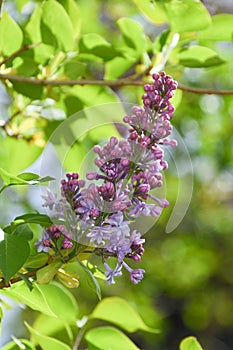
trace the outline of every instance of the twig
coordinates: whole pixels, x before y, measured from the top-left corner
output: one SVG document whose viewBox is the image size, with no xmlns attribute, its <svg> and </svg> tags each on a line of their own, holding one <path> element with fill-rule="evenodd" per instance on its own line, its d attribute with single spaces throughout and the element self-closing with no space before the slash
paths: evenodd
<svg viewBox="0 0 233 350">
<path fill-rule="evenodd" d="M 78 350 L 79 348 L 79 346 L 81 342 L 86 329 L 86 325 L 84 326 L 80 329 L 76 338 L 72 349 L 74 350 Z"/>
<path fill-rule="evenodd" d="M 6 63 L 10 61 L 16 57 L 21 53 L 28 50 L 32 49 L 40 45 L 41 43 L 42 42 L 38 42 L 38 43 L 27 45 L 22 46 L 22 47 L 13 53 L 9 56 L 4 59 L 4 60 L 0 62 L 0 66 L 1 66 Z M 0 6 L 1 4 L 1 0 L 0 1 Z"/>
<path fill-rule="evenodd" d="M 73 86 L 78 85 L 82 86 L 86 85 L 105 86 L 113 87 L 134 86 L 142 86 L 147 82 L 139 80 L 133 80 L 129 78 L 114 80 L 102 80 L 80 79 L 71 80 L 61 79 L 63 80 L 55 79 L 40 79 L 32 77 L 28 77 L 10 74 L 0 74 L 0 80 L 8 80 L 14 82 L 20 82 L 22 83 L 43 86 Z M 205 94 L 228 95 L 233 95 L 233 90 L 221 90 L 198 88 L 190 87 L 180 84 L 179 83 L 178 88 L 179 89 L 186 92 L 198 94 Z"/>
<path fill-rule="evenodd" d="M 178 89 L 183 90 L 181 91 L 188 92 L 198 94 L 207 94 L 224 95 L 231 95 L 233 94 L 233 90 L 221 90 L 209 89 L 201 88 L 189 87 L 185 85 L 181 84 L 178 84 Z"/>
<path fill-rule="evenodd" d="M 7 288 L 11 286 L 13 284 L 18 282 L 22 280 L 22 278 L 20 277 L 14 277 L 16 278 L 12 278 L 9 282 L 10 283 L 6 283 L 4 279 L 0 282 L 0 289 Z M 24 275 L 28 277 L 32 277 L 36 275 L 36 272 L 40 269 L 36 269 L 36 270 L 31 271 L 25 274 Z"/>
</svg>

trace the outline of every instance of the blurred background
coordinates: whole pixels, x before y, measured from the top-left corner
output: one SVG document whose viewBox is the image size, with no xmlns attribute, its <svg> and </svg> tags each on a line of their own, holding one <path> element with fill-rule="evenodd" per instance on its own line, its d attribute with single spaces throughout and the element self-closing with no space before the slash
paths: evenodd
<svg viewBox="0 0 233 350">
<path fill-rule="evenodd" d="M 135 305 L 147 324 L 161 329 L 161 334 L 153 335 L 138 332 L 132 337 L 142 350 L 166 350 L 178 349 L 178 345 L 182 338 L 189 335 L 196 336 L 205 350 L 233 350 L 233 193 L 233 96 L 195 94 L 179 91 L 179 97 L 173 121 L 176 130 L 186 145 L 193 169 L 188 169 L 193 178 L 187 182 L 185 171 L 181 171 L 178 178 L 175 165 L 182 162 L 182 154 L 179 150 L 179 145 L 172 155 L 174 160 L 165 175 L 166 185 L 166 196 L 170 204 L 156 224 L 146 234 L 145 252 L 141 264 L 146 271 L 144 280 L 138 285 L 129 285 L 128 275 L 118 280 L 116 285 L 108 286 L 102 283 L 103 296 L 120 295 Z M 84 18 L 89 18 L 83 22 L 82 33 L 94 32 L 101 34 L 108 40 L 117 40 L 116 20 L 123 16 L 134 19 L 142 24 L 148 36 L 154 38 L 163 30 L 165 26 L 155 26 L 142 16 L 131 1 L 109 0 L 103 1 L 91 0 L 78 2 Z M 213 85 L 216 89 L 233 89 L 233 59 L 230 63 L 206 69 L 190 68 L 174 72 L 172 65 L 166 67 L 166 73 L 171 74 L 183 84 L 206 88 Z M 15 190 L 10 189 L 1 195 L 0 210 L 2 214 L 1 225 L 7 224 L 11 219 L 27 210 L 42 209 L 38 191 L 25 189 Z M 171 233 L 166 233 L 166 227 L 176 202 L 179 190 L 185 201 L 186 191 L 192 193 L 191 201 L 185 217 Z M 81 314 L 89 313 L 97 302 L 95 294 L 87 287 L 86 282 L 81 280 L 81 287 L 74 292 L 79 304 Z M 25 22 L 34 7 L 35 1 L 6 1 L 5 6 L 18 21 Z M 124 103 L 140 103 L 141 87 L 125 87 L 114 91 Z M 233 13 L 233 1 L 219 1 L 209 0 L 203 2 L 212 14 L 223 13 Z M 224 56 L 233 58 L 233 43 L 222 42 L 216 48 Z M 9 98 L 0 84 L 1 113 L 4 113 L 9 102 Z M 22 320 L 35 317 L 35 313 L 23 309 L 19 314 L 18 325 L 22 324 Z M 14 327 L 13 323 L 4 320 L 2 342 L 6 340 L 10 327 Z M 38 165 L 33 165 L 34 172 Z M 194 187 L 187 190 L 187 186 Z"/>
</svg>

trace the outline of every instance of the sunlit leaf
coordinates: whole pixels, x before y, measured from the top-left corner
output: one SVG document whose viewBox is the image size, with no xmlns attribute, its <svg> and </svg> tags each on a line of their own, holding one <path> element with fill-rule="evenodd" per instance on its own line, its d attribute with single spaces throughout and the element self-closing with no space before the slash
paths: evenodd
<svg viewBox="0 0 233 350">
<path fill-rule="evenodd" d="M 39 156 L 42 151 L 42 148 L 35 145 L 31 143 L 29 143 L 24 140 L 17 139 L 10 137 L 6 137 L 2 138 L 0 135 L 0 162 L 1 166 L 4 165 L 4 169 L 9 172 L 14 174 L 18 173 L 27 167 L 32 164 L 33 161 Z M 19 161 L 20 158 L 20 163 Z"/>
<path fill-rule="evenodd" d="M 100 301 L 101 299 L 101 290 L 99 285 L 95 277 L 89 269 L 80 261 L 79 262 L 79 263 L 82 268 L 86 273 L 88 285 L 89 285 L 91 289 L 93 289 Z"/>
<path fill-rule="evenodd" d="M 180 342 L 180 348 L 178 349 L 183 350 L 203 350 L 203 349 L 195 337 L 189 336 L 191 337 L 188 337 L 182 340 L 181 344 Z"/>
<path fill-rule="evenodd" d="M 36 319 L 34 323 L 33 324 L 33 328 L 36 330 L 40 333 L 46 336 L 52 336 L 57 333 L 65 329 L 68 337 L 68 339 L 72 340 L 73 339 L 73 335 L 70 328 L 69 324 L 62 318 L 58 318 L 47 316 L 49 315 L 40 314 Z"/>
<path fill-rule="evenodd" d="M 135 332 L 138 330 L 142 330 L 148 332 L 154 333 L 158 333 L 158 330 L 148 327 L 141 318 L 140 316 L 129 303 L 125 300 L 121 298 L 117 297 L 109 297 L 111 298 L 106 298 L 99 302 L 96 307 L 92 313 L 90 317 L 99 319 L 107 321 L 113 323 L 122 328 L 128 332 Z"/>
<path fill-rule="evenodd" d="M 135 59 L 122 57 L 117 56 L 110 61 L 106 63 L 105 68 L 105 79 L 108 80 L 115 79 L 119 77 L 124 73 L 131 67 L 134 65 L 135 61 Z"/>
<path fill-rule="evenodd" d="M 15 339 L 13 340 L 5 345 L 6 346 L 3 346 L 1 350 L 32 350 L 36 350 L 35 345 L 34 347 L 33 343 L 26 339 L 17 338 L 13 338 Z"/>
<path fill-rule="evenodd" d="M 26 323 L 25 323 L 28 329 L 32 335 L 35 340 L 36 340 L 43 350 L 71 350 L 71 348 L 66 344 L 54 338 L 51 338 L 42 334 L 41 334 Z"/>
<path fill-rule="evenodd" d="M 18 302 L 22 302 L 34 310 L 39 311 L 49 316 L 56 317 L 61 317 L 65 321 L 74 321 L 77 317 L 77 304 L 73 296 L 66 288 L 59 284 L 55 282 L 53 282 L 47 285 L 40 285 L 34 282 L 32 291 L 30 291 L 24 282 L 18 282 L 11 287 L 3 290 L 4 294 Z"/>
<path fill-rule="evenodd" d="M 82 36 L 79 42 L 79 47 L 80 53 L 86 53 L 95 55 L 104 59 L 104 60 L 108 60 L 113 58 L 116 54 L 116 52 L 110 43 L 105 40 L 104 38 L 99 35 L 95 33 L 89 33 L 91 34 L 86 34 Z"/>
<path fill-rule="evenodd" d="M 199 46 L 195 45 L 196 46 L 191 46 L 187 49 L 179 53 L 178 57 L 181 64 L 188 67 L 192 67 L 196 68 L 201 67 L 208 67 L 218 65 L 225 62 L 218 56 L 216 52 L 209 48 L 203 46 Z"/>
<path fill-rule="evenodd" d="M 3 52 L 4 55 L 10 55 L 20 48 L 22 44 L 23 38 L 23 34 L 20 28 L 17 24 L 9 15 L 7 11 L 4 11 L 1 18 L 0 23 L 0 52 Z"/>
<path fill-rule="evenodd" d="M 71 60 L 65 64 L 63 70 L 64 68 L 64 74 L 71 79 L 75 79 L 84 75 L 86 66 L 85 65 L 84 63 L 76 61 L 77 60 Z M 76 110 L 77 112 L 77 109 Z"/>
<path fill-rule="evenodd" d="M 82 262 L 92 273 L 96 278 L 99 278 L 105 280 L 106 278 L 105 274 L 100 270 L 99 270 L 98 266 L 92 264 L 87 260 L 82 260 Z M 81 252 L 80 256 L 82 254 Z"/>
<path fill-rule="evenodd" d="M 78 4 L 77 3 L 75 0 L 60 0 L 59 2 L 62 4 L 68 14 L 73 26 L 74 36 L 75 41 L 78 37 L 80 33 L 81 27 L 81 16 Z"/>
<path fill-rule="evenodd" d="M 78 309 L 77 303 L 74 297 L 69 290 L 59 283 L 54 281 L 53 280 L 50 284 L 44 285 L 37 285 L 43 295 L 46 299 L 49 305 L 49 306 L 57 317 L 62 318 L 64 322 L 65 321 L 69 322 L 74 321 L 77 319 Z"/>
<path fill-rule="evenodd" d="M 73 50 L 74 41 L 73 34 L 73 26 L 71 21 L 68 15 L 63 6 L 54 0 L 49 0 L 44 2 L 42 7 L 42 11 L 41 34 L 43 42 L 47 44 L 61 49 L 65 51 Z"/>
<path fill-rule="evenodd" d="M 209 26 L 211 22 L 211 17 L 205 6 L 203 5 L 201 1 L 197 0 L 184 0 L 186 1 L 178 0 L 172 0 L 164 4 L 169 23 L 172 31 L 176 33 L 176 32 L 180 33 L 190 31 L 200 30 Z"/>
<path fill-rule="evenodd" d="M 158 2 L 149 0 L 133 0 L 133 1 L 140 11 L 152 22 L 156 24 L 162 24 L 166 22 L 167 21 L 167 17 L 165 12 L 163 8 L 163 5 Z"/>
<path fill-rule="evenodd" d="M 198 37 L 199 39 L 219 41 L 232 41 L 233 39 L 233 25 L 232 27 L 233 19 L 233 15 L 231 14 L 219 14 L 212 17 L 212 23 L 205 29 L 198 32 Z"/>
<path fill-rule="evenodd" d="M 40 179 L 38 175 L 31 173 L 24 173 L 17 175 L 17 176 L 10 173 L 2 168 L 0 168 L 0 178 L 3 180 L 4 188 L 8 186 L 17 185 L 33 185 L 40 184 L 44 182 L 48 182 L 49 180 L 53 180 L 53 178 L 49 177 L 42 178 Z"/>
<path fill-rule="evenodd" d="M 146 46 L 145 36 L 141 25 L 135 21 L 128 18 L 120 18 L 117 22 L 122 34 L 125 46 L 120 47 L 123 51 L 126 56 L 131 55 L 135 56 L 136 54 L 136 59 L 142 55 L 145 50 Z"/>
<path fill-rule="evenodd" d="M 33 51 L 35 61 L 43 64 L 45 62 L 49 59 L 54 51 L 54 47 L 50 46 L 40 42 L 42 42 L 41 32 L 40 28 L 41 20 L 42 13 L 41 4 L 37 4 L 37 5 L 31 16 L 29 21 L 26 26 L 25 30 L 28 36 L 32 43 L 41 43 L 40 45 L 34 48 Z"/>
<path fill-rule="evenodd" d="M 89 345 L 90 345 L 89 349 L 104 350 L 110 350 L 108 349 L 115 350 L 123 349 L 132 350 L 139 350 L 139 348 L 123 333 L 117 329 L 112 327 L 100 327 L 89 330 L 86 334 L 85 339 Z M 91 346 L 94 346 L 94 348 L 92 347 Z"/>
<path fill-rule="evenodd" d="M 33 289 L 31 292 L 29 289 L 23 281 L 12 285 L 11 288 L 7 288 L 2 291 L 2 293 L 16 301 L 19 302 L 23 303 L 32 309 L 43 313 L 50 316 L 56 317 L 56 315 L 52 310 L 49 305 L 46 299 L 46 296 L 42 292 L 36 283 L 33 283 Z"/>
</svg>

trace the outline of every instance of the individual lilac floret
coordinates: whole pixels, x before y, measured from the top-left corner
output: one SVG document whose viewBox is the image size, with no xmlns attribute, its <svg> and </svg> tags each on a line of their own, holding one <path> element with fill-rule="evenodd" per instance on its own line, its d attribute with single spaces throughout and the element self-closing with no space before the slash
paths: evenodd
<svg viewBox="0 0 233 350">
<path fill-rule="evenodd" d="M 137 284 L 143 279 L 145 271 L 144 269 L 135 269 L 135 270 L 131 268 L 124 262 L 123 261 L 122 266 L 130 273 L 130 277 L 131 281 L 135 284 Z"/>
<path fill-rule="evenodd" d="M 44 231 L 42 238 L 35 243 L 35 244 L 37 247 L 37 251 L 39 252 L 43 252 L 48 253 L 50 249 L 53 246 L 51 241 L 49 233 L 46 231 Z"/>
<path fill-rule="evenodd" d="M 108 282 L 108 284 L 115 284 L 115 282 L 114 278 L 117 277 L 121 276 L 122 274 L 122 270 L 121 272 L 122 266 L 121 264 L 116 264 L 118 265 L 114 268 L 116 269 L 111 269 L 107 263 L 105 262 L 104 261 L 104 266 L 106 270 L 105 274 L 106 276 L 106 282 Z"/>
</svg>

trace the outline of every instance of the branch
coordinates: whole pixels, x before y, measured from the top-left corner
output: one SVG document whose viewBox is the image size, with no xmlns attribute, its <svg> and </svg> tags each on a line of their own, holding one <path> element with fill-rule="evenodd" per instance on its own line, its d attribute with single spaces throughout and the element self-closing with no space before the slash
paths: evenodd
<svg viewBox="0 0 233 350">
<path fill-rule="evenodd" d="M 0 67 L 4 64 L 10 61 L 16 57 L 21 53 L 28 50 L 32 49 L 40 45 L 42 43 L 40 42 L 37 43 L 29 45 L 25 45 L 23 46 L 12 54 L 4 59 L 4 60 L 0 62 Z M 0 0 L 0 4 L 1 4 L 1 0 Z"/>
<path fill-rule="evenodd" d="M 18 82 L 28 84 L 43 86 L 73 86 L 78 85 L 82 86 L 84 85 L 107 86 L 112 87 L 135 86 L 142 86 L 147 82 L 139 80 L 133 80 L 129 78 L 120 79 L 116 80 L 101 80 L 79 79 L 71 80 L 61 79 L 63 80 L 55 79 L 40 79 L 32 77 L 28 77 L 10 74 L 0 74 L 0 80 L 8 80 L 12 82 Z M 233 95 L 233 90 L 221 90 L 198 88 L 190 87 L 180 84 L 179 84 L 177 88 L 183 91 L 198 94 L 206 94 L 227 95 Z"/>
<path fill-rule="evenodd" d="M 221 90 L 209 89 L 201 88 L 189 87 L 185 85 L 179 83 L 178 85 L 178 89 L 183 90 L 181 91 L 188 92 L 198 94 L 207 94 L 224 95 L 233 95 L 233 90 Z"/>
<path fill-rule="evenodd" d="M 12 278 L 9 282 L 10 283 L 6 283 L 4 279 L 0 282 L 0 289 L 11 287 L 11 285 L 18 282 L 22 280 L 22 278 L 20 277 L 14 277 L 16 278 Z M 25 274 L 25 276 L 30 277 L 32 277 L 36 275 L 37 270 L 40 270 L 38 269 L 31 271 Z"/>
</svg>

